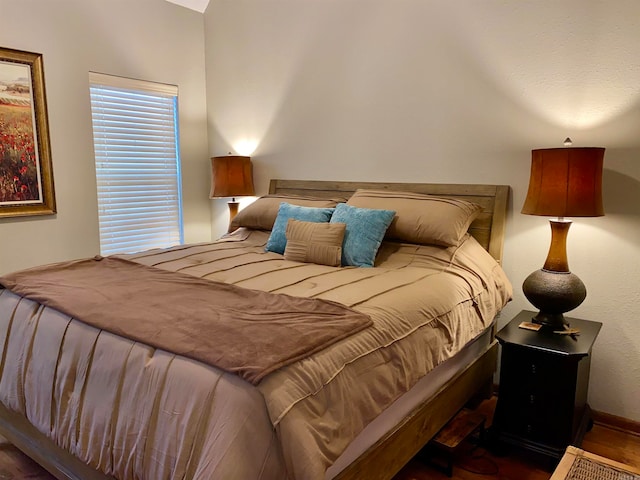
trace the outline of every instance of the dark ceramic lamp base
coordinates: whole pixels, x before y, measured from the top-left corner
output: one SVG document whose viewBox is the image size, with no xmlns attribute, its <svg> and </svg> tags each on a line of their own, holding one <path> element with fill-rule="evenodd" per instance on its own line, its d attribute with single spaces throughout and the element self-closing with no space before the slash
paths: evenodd
<svg viewBox="0 0 640 480">
<path fill-rule="evenodd" d="M 570 272 L 557 272 L 544 269 L 540 269 L 529 275 L 523 284 L 523 291 L 529 302 L 541 311 L 533 318 L 533 322 L 555 329 L 564 329 L 568 323 L 562 314 L 578 307 L 586 297 L 586 288 L 583 282 L 574 274 Z"/>
</svg>

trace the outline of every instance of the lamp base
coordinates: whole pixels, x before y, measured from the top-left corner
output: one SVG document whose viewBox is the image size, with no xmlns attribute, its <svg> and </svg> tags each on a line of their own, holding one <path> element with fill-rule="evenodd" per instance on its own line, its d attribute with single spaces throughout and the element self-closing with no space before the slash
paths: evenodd
<svg viewBox="0 0 640 480">
<path fill-rule="evenodd" d="M 237 214 L 239 209 L 239 202 L 235 201 L 234 197 L 233 200 L 228 202 L 229 214 L 230 218 L 229 219 L 228 233 L 231 233 L 236 229 L 231 227 L 231 223 L 234 218 Z"/>
<path fill-rule="evenodd" d="M 532 318 L 532 322 L 543 326 L 553 330 L 564 330 L 565 328 L 570 326 L 568 321 L 567 321 L 562 313 L 547 313 L 540 311 Z"/>
<path fill-rule="evenodd" d="M 528 301 L 541 311 L 533 318 L 533 322 L 556 329 L 563 329 L 568 323 L 562 314 L 578 307 L 586 297 L 586 288 L 583 282 L 574 274 L 570 272 L 558 272 L 544 269 L 540 269 L 529 275 L 523 284 L 523 291 Z"/>
</svg>

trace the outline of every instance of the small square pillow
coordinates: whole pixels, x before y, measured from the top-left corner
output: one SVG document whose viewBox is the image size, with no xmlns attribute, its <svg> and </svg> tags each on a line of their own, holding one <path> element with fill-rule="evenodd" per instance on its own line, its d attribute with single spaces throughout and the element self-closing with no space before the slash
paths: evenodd
<svg viewBox="0 0 640 480">
<path fill-rule="evenodd" d="M 364 208 L 387 208 L 395 210 L 396 216 L 386 234 L 386 238 L 410 243 L 449 246 L 457 246 L 462 240 L 472 222 L 483 210 L 481 206 L 461 199 L 408 192 L 403 192 L 361 189 L 356 191 L 348 201 L 348 205 Z"/>
<path fill-rule="evenodd" d="M 337 266 L 341 265 L 342 246 L 346 225 L 342 223 L 321 223 L 300 221 L 289 218 L 286 229 L 286 236 L 287 242 L 283 257 L 287 260 L 306 263 L 313 263 L 322 265 Z"/>
<path fill-rule="evenodd" d="M 335 208 L 318 208 L 293 205 L 283 202 L 280 205 L 271 233 L 266 245 L 266 251 L 283 254 L 287 243 L 286 234 L 287 221 L 291 218 L 311 222 L 321 222 L 328 223 Z"/>
<path fill-rule="evenodd" d="M 373 267 L 376 255 L 386 231 L 394 218 L 395 212 L 391 210 L 360 208 L 341 203 L 337 205 L 330 221 L 332 223 L 345 223 L 346 227 L 343 245 L 342 258 L 342 266 L 348 265 L 363 267 Z"/>
<path fill-rule="evenodd" d="M 259 230 L 272 230 L 276 218 L 278 214 L 280 204 L 283 202 L 295 205 L 306 206 L 320 208 L 335 207 L 338 202 L 344 202 L 344 199 L 325 199 L 314 197 L 308 197 L 292 195 L 274 194 L 260 197 L 256 200 L 239 211 L 230 224 L 230 229 L 233 230 L 242 227 Z"/>
</svg>

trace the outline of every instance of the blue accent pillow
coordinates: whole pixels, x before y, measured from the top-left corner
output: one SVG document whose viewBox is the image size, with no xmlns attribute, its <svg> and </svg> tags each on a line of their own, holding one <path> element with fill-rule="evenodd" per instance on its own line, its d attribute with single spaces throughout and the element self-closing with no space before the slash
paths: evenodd
<svg viewBox="0 0 640 480">
<path fill-rule="evenodd" d="M 342 266 L 348 265 L 362 267 L 373 267 L 376 255 L 383 238 L 395 215 L 395 211 L 354 207 L 341 202 L 336 207 L 330 221 L 332 223 L 346 223 L 342 254 Z"/>
<path fill-rule="evenodd" d="M 285 202 L 281 202 L 279 207 L 277 216 L 273 225 L 271 233 L 266 245 L 266 251 L 283 254 L 287 243 L 286 234 L 287 221 L 292 218 L 296 220 L 320 223 L 328 223 L 334 211 L 334 208 L 327 208 L 309 207 L 293 205 Z"/>
</svg>

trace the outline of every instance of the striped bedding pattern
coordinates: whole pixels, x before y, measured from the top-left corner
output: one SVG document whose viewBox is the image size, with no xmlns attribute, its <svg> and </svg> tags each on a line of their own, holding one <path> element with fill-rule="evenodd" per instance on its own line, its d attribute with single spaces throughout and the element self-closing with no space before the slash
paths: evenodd
<svg viewBox="0 0 640 480">
<path fill-rule="evenodd" d="M 95 468 L 120 479 L 287 479 L 318 479 L 366 424 L 437 365 L 444 362 L 491 324 L 495 316 L 511 297 L 511 286 L 496 261 L 470 237 L 459 246 L 447 248 L 383 242 L 375 268 L 341 268 L 285 260 L 283 256 L 263 251 L 269 232 L 242 230 L 218 242 L 177 247 L 125 256 L 141 264 L 252 289 L 336 301 L 366 314 L 374 321 L 372 326 L 326 349 L 268 375 L 257 387 L 215 368 L 101 331 L 5 290 L 0 290 L 0 339 L 1 356 L 0 399 L 9 409 L 21 413 L 39 430 Z"/>
</svg>

